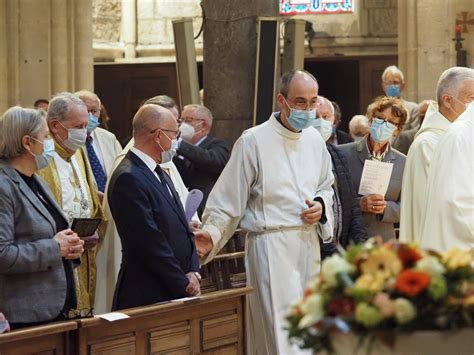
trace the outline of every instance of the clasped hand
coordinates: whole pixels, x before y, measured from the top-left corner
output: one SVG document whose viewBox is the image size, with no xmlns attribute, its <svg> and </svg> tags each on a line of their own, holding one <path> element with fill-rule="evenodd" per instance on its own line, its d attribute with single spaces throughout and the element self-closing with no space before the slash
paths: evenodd
<svg viewBox="0 0 474 355">
<path fill-rule="evenodd" d="M 371 195 L 367 195 L 360 198 L 360 207 L 362 211 L 366 213 L 379 214 L 383 214 L 386 207 L 387 203 L 384 198 L 384 196 L 377 194 L 369 194 Z"/>
<path fill-rule="evenodd" d="M 305 200 L 305 204 L 309 207 L 303 211 L 300 216 L 303 222 L 310 225 L 313 225 L 320 221 L 321 217 L 322 217 L 323 207 L 321 203 L 319 201 Z"/>
<path fill-rule="evenodd" d="M 53 238 L 58 242 L 60 249 L 60 253 L 63 258 L 70 260 L 80 258 L 84 251 L 84 241 L 79 238 L 79 236 L 70 229 L 66 229 L 57 233 Z"/>
</svg>

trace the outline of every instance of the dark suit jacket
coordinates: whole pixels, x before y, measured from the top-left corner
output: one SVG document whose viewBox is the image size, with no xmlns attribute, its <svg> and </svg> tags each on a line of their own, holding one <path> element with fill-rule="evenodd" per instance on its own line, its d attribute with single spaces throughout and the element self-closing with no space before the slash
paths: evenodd
<svg viewBox="0 0 474 355">
<path fill-rule="evenodd" d="M 327 147 L 331 157 L 333 168 L 333 172 L 335 172 L 335 185 L 337 185 L 337 194 L 341 204 L 342 214 L 341 219 L 342 229 L 339 241 L 340 245 L 345 248 L 350 244 L 355 244 L 360 243 L 366 240 L 368 235 L 367 229 L 363 220 L 359 204 L 359 199 L 352 182 L 350 173 L 347 169 L 347 164 L 346 160 L 340 151 L 338 151 L 334 145 L 328 144 Z M 321 243 L 321 254 L 323 258 L 332 254 L 336 251 L 335 243 Z M 335 225 L 339 221 L 334 221 Z"/>
<path fill-rule="evenodd" d="M 353 142 L 353 139 L 350 134 L 347 133 L 341 130 L 337 129 L 336 131 L 337 143 L 339 145 L 345 144 Z"/>
<path fill-rule="evenodd" d="M 382 161 L 393 163 L 393 168 L 387 192 L 385 198 L 387 205 L 383 215 L 377 215 L 363 212 L 362 214 L 369 233 L 369 237 L 380 235 L 386 240 L 395 237 L 394 223 L 399 223 L 400 219 L 400 200 L 402 180 L 406 156 L 393 148 L 389 148 L 389 150 Z M 365 160 L 369 159 L 369 153 L 367 147 L 367 136 L 360 141 L 336 147 L 341 152 L 342 152 L 348 163 L 348 169 L 351 174 L 353 185 L 358 193 L 360 182 Z"/>
<path fill-rule="evenodd" d="M 0 160 L 0 309 L 11 323 L 32 323 L 49 321 L 59 316 L 65 303 L 67 288 L 67 281 L 65 271 L 65 266 L 72 274 L 72 264 L 69 260 L 63 264 L 58 243 L 53 238 L 56 233 L 56 223 L 51 215 L 37 196 L 24 181 L 15 169 L 7 162 Z M 50 205 L 62 213 L 47 185 L 39 177 L 34 176 L 42 191 L 43 196 L 47 199 Z M 68 223 L 65 216 L 63 222 Z"/>
<path fill-rule="evenodd" d="M 226 141 L 211 136 L 207 136 L 202 143 L 198 146 L 181 141 L 179 149 L 177 151 L 178 156 L 173 160 L 185 184 L 190 190 L 194 189 L 198 189 L 202 191 L 204 196 L 197 213 L 201 217 L 203 211 L 209 194 L 220 175 L 230 157 L 231 149 Z"/>
<path fill-rule="evenodd" d="M 199 271 L 199 264 L 194 243 L 194 236 L 189 229 L 179 198 L 172 184 L 171 179 L 167 178 L 167 182 L 174 195 L 174 199 L 141 159 L 130 150 L 112 174 L 108 189 L 108 200 L 122 244 L 122 262 L 114 295 L 113 310 L 141 306 L 184 297 L 188 280 L 185 274 L 192 271 Z"/>
<path fill-rule="evenodd" d="M 403 130 L 395 139 L 392 145 L 395 149 L 406 155 L 408 154 L 409 149 L 415 138 L 417 132 L 420 128 L 416 127 L 408 130 Z"/>
</svg>

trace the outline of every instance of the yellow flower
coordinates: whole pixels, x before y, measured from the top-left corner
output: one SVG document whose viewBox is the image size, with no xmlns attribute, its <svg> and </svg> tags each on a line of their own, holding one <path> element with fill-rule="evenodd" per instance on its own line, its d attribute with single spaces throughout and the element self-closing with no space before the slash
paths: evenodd
<svg viewBox="0 0 474 355">
<path fill-rule="evenodd" d="M 386 247 L 381 247 L 381 248 L 374 250 L 369 256 L 366 261 L 361 264 L 361 269 L 363 274 L 376 272 L 385 274 L 386 278 L 397 275 L 402 269 L 402 264 L 396 252 Z"/>
<path fill-rule="evenodd" d="M 444 254 L 442 259 L 447 268 L 452 270 L 464 267 L 468 267 L 472 264 L 473 260 L 471 252 L 468 250 L 461 250 L 457 248 L 453 248 Z"/>
<path fill-rule="evenodd" d="M 372 273 L 365 273 L 360 276 L 356 281 L 355 288 L 361 289 L 365 289 L 374 292 L 378 292 L 383 290 L 385 285 L 385 281 L 387 280 L 387 275 L 385 272 L 381 272 L 377 271 Z"/>
</svg>

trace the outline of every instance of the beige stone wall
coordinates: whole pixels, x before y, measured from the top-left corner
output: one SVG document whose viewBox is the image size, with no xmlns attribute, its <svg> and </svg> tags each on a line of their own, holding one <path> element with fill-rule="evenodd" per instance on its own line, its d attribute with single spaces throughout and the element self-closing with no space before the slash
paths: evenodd
<svg viewBox="0 0 474 355">
<path fill-rule="evenodd" d="M 13 105 L 32 106 L 34 101 L 39 98 L 48 98 L 61 91 L 74 91 L 80 89 L 93 89 L 92 13 L 91 0 L 0 0 L 0 112 Z"/>
<path fill-rule="evenodd" d="M 468 12 L 470 19 L 474 19 L 474 1 L 470 0 L 435 1 L 429 0 L 413 0 L 409 1 L 399 0 L 399 62 L 408 83 L 406 94 L 409 99 L 419 101 L 426 99 L 434 99 L 437 81 L 441 73 L 448 68 L 456 65 L 456 53 L 452 39 L 455 35 L 456 15 L 463 11 Z M 474 67 L 474 25 L 469 25 L 467 33 L 462 33 L 464 49 L 468 50 L 468 67 Z"/>
</svg>

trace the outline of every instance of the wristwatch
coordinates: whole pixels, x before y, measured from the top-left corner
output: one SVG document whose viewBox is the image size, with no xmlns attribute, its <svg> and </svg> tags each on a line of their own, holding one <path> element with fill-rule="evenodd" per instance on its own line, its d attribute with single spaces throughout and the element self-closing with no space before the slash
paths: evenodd
<svg viewBox="0 0 474 355">
<path fill-rule="evenodd" d="M 194 274 L 198 280 L 199 281 L 201 281 L 202 278 L 199 272 L 194 272 Z"/>
</svg>

